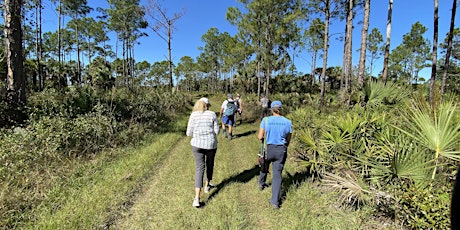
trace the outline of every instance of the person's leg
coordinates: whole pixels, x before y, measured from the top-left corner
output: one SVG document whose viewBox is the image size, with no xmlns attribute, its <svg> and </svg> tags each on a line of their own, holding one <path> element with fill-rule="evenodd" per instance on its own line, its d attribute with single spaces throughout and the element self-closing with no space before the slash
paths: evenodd
<svg viewBox="0 0 460 230">
<path fill-rule="evenodd" d="M 226 136 L 226 125 L 228 121 L 228 117 L 227 116 L 223 116 L 222 119 L 222 133 L 225 138 Z"/>
<path fill-rule="evenodd" d="M 288 149 L 284 146 L 268 146 L 267 149 L 269 153 L 270 151 L 269 158 L 273 161 L 272 174 L 272 197 L 270 201 L 273 205 L 279 206 L 280 204 L 281 193 L 282 183 L 282 172 L 284 168 L 285 161 L 286 161 L 287 154 L 286 150 Z"/>
<path fill-rule="evenodd" d="M 233 122 L 229 122 L 228 127 L 229 135 L 231 135 L 233 130 Z"/>
<path fill-rule="evenodd" d="M 229 116 L 228 119 L 228 138 L 231 139 L 232 139 L 233 129 L 233 124 L 235 123 L 234 118 L 234 114 L 233 116 Z"/>
<path fill-rule="evenodd" d="M 202 149 L 198 148 L 192 146 L 192 150 L 194 155 L 196 167 L 195 178 L 195 199 L 199 199 L 200 192 L 202 187 L 203 187 L 203 178 L 205 166 L 205 160 L 204 155 L 202 151 Z"/>
<path fill-rule="evenodd" d="M 218 149 L 213 149 L 211 150 L 207 150 L 206 157 L 206 186 L 208 186 L 208 183 L 212 180 L 213 176 L 214 163 L 216 151 Z"/>
<path fill-rule="evenodd" d="M 260 170 L 260 172 L 258 182 L 258 186 L 260 190 L 262 190 L 266 187 L 267 187 L 266 183 L 267 177 L 267 173 L 262 170 Z"/>
</svg>

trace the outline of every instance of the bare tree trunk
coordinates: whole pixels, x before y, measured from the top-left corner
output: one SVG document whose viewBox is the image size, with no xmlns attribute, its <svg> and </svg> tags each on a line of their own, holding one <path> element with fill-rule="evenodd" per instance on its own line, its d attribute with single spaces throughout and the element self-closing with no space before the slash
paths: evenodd
<svg viewBox="0 0 460 230">
<path fill-rule="evenodd" d="M 152 25 L 152 30 L 162 39 L 167 42 L 168 48 L 169 75 L 169 86 L 172 91 L 174 86 L 173 77 L 173 65 L 171 52 L 171 48 L 172 30 L 176 21 L 183 16 L 185 12 L 180 13 L 176 13 L 171 17 L 166 16 L 166 9 L 162 9 L 160 3 L 155 0 L 148 0 L 147 7 L 148 8 L 147 13 L 155 21 Z"/>
<path fill-rule="evenodd" d="M 346 69 L 347 67 L 345 79 L 346 80 L 345 85 L 345 87 L 347 94 L 351 94 L 352 71 L 352 39 L 353 21 L 354 15 L 353 11 L 354 5 L 354 0 L 350 0 L 349 3 L 348 7 L 349 13 L 347 21 L 348 30 L 347 31 L 349 39 L 347 47 L 347 60 L 348 58 Z M 350 100 L 348 99 L 346 103 L 349 104 Z"/>
<path fill-rule="evenodd" d="M 387 21 L 386 34 L 386 40 L 384 58 L 383 69 L 382 80 L 384 84 L 386 84 L 388 75 L 388 63 L 390 48 L 391 28 L 392 14 L 393 0 L 389 0 L 388 11 Z"/>
<path fill-rule="evenodd" d="M 347 44 L 348 36 L 347 38 L 348 34 L 347 32 L 348 28 L 348 19 L 345 27 L 345 32 L 344 49 L 343 55 L 342 68 L 340 84 L 340 89 L 344 88 L 345 86 L 345 82 L 346 73 L 347 59 L 347 55 L 348 49 L 347 48 L 348 42 Z M 348 18 L 348 16 L 346 17 Z"/>
<path fill-rule="evenodd" d="M 41 64 L 42 59 L 43 55 L 43 43 L 42 24 L 42 12 L 41 8 L 42 4 L 42 0 L 39 0 L 39 4 L 40 8 L 39 13 L 39 28 L 38 35 L 39 33 L 38 48 L 38 61 L 39 72 L 38 70 L 39 89 L 41 92 L 44 88 L 44 81 L 45 77 L 43 72 L 43 68 Z"/>
<path fill-rule="evenodd" d="M 312 68 L 311 73 L 312 79 L 311 86 L 314 87 L 315 85 L 316 69 L 316 61 L 317 51 L 315 51 L 312 56 Z"/>
<path fill-rule="evenodd" d="M 268 53 L 265 54 L 266 58 L 265 62 L 266 66 L 265 79 L 265 95 L 269 96 L 269 82 L 271 75 L 271 50 L 267 50 Z M 272 47 L 272 44 L 271 35 L 268 30 L 268 28 L 266 28 L 266 33 L 267 47 Z M 268 16 L 268 21 L 271 21 L 272 16 L 271 12 Z"/>
<path fill-rule="evenodd" d="M 320 102 L 320 109 L 322 109 L 324 105 L 325 97 L 325 81 L 327 65 L 328 49 L 329 37 L 329 33 L 330 13 L 330 0 L 326 0 L 325 22 L 325 27 L 324 42 L 323 46 L 324 46 L 323 62 L 323 66 L 321 76 L 321 81 Z"/>
<path fill-rule="evenodd" d="M 358 72 L 358 84 L 360 88 L 362 87 L 364 82 L 366 54 L 366 46 L 369 23 L 370 5 L 370 0 L 365 0 L 364 21 L 362 29 L 361 45 L 360 54 L 360 58 Z"/>
<path fill-rule="evenodd" d="M 260 90 L 261 86 L 261 82 L 260 69 L 260 60 L 257 60 L 257 75 L 258 85 L 257 90 L 258 98 L 260 98 L 261 94 Z M 260 54 L 261 53 L 257 54 L 260 55 Z"/>
<path fill-rule="evenodd" d="M 80 42 L 78 36 L 78 34 L 79 28 L 77 23 L 75 30 L 75 35 L 77 39 L 76 38 L 77 58 L 77 82 L 80 87 L 82 82 L 81 74 L 81 70 L 80 53 L 81 53 L 80 48 Z"/>
<path fill-rule="evenodd" d="M 354 2 L 353 0 L 349 0 L 348 3 L 347 11 L 347 15 L 346 30 L 345 29 L 346 34 L 344 50 L 344 59 L 342 73 L 341 84 L 340 88 L 345 88 L 346 92 L 349 93 L 350 91 L 351 74 L 352 68 L 352 30 L 354 14 L 353 15 Z"/>
<path fill-rule="evenodd" d="M 434 106 L 435 82 L 436 78 L 437 60 L 437 56 L 438 36 L 438 0 L 434 0 L 434 27 L 433 42 L 432 63 L 432 67 L 430 85 L 430 103 L 432 107 Z"/>
<path fill-rule="evenodd" d="M 172 90 L 174 86 L 173 81 L 173 66 L 171 52 L 171 30 L 172 22 L 171 20 L 167 20 L 168 22 L 167 35 L 168 33 L 167 39 L 168 37 L 168 54 L 169 72 L 169 81 L 170 89 Z"/>
<path fill-rule="evenodd" d="M 39 48 L 40 44 L 40 35 L 41 29 L 40 31 L 41 25 L 41 0 L 36 0 L 35 3 L 35 11 L 36 15 L 35 26 L 35 40 L 36 65 L 36 74 L 32 79 L 32 80 L 33 89 L 36 90 L 40 87 L 36 86 L 39 85 L 40 80 L 40 52 Z"/>
<path fill-rule="evenodd" d="M 22 0 L 4 0 L 4 29 L 5 47 L 7 78 L 7 99 L 12 109 L 15 109 L 26 104 L 26 95 L 25 80 L 23 72 L 23 59 L 22 36 L 21 14 Z"/>
<path fill-rule="evenodd" d="M 58 36 L 57 34 L 58 40 L 58 63 L 61 64 L 61 25 L 62 9 L 62 5 L 61 0 L 59 0 L 58 13 Z"/>
<path fill-rule="evenodd" d="M 452 43 L 454 30 L 455 24 L 455 19 L 457 3 L 457 0 L 453 0 L 451 17 L 449 34 L 448 35 L 448 43 L 445 61 L 441 89 L 441 95 L 444 95 L 445 91 L 447 76 L 449 65 L 450 57 L 452 50 Z"/>
</svg>

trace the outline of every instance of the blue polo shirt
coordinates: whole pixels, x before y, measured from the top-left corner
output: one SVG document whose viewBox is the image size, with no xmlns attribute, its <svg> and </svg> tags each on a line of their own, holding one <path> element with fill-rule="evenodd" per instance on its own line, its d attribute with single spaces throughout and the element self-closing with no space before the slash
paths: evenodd
<svg viewBox="0 0 460 230">
<path fill-rule="evenodd" d="M 290 133 L 292 133 L 292 122 L 288 119 L 283 116 L 271 116 L 263 118 L 263 119 L 259 127 L 265 129 L 266 137 L 266 144 L 277 145 L 285 145 L 286 143 L 286 136 Z"/>
</svg>

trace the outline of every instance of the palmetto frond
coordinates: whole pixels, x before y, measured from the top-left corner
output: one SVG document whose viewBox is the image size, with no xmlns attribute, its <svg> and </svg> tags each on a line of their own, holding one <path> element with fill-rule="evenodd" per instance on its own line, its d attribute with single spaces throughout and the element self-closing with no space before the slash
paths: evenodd
<svg viewBox="0 0 460 230">
<path fill-rule="evenodd" d="M 376 151 L 380 151 L 376 158 L 369 159 L 364 163 L 369 165 L 371 168 L 371 179 L 383 180 L 389 182 L 395 179 L 403 180 L 407 179 L 411 180 L 420 185 L 424 184 L 429 178 L 429 172 L 433 167 L 433 161 L 431 156 L 422 148 L 405 136 L 390 131 L 383 134 L 380 137 L 380 144 Z"/>
<path fill-rule="evenodd" d="M 299 134 L 297 136 L 299 144 L 305 152 L 301 154 L 304 161 L 300 164 L 309 168 L 311 174 L 316 173 L 321 173 L 323 167 L 326 162 L 323 158 L 324 152 L 324 148 L 321 143 L 316 140 L 314 135 L 310 128 L 306 128 L 299 131 Z"/>
<path fill-rule="evenodd" d="M 352 171 L 349 171 L 343 175 L 343 176 L 331 173 L 324 173 L 322 181 L 324 185 L 339 190 L 341 195 L 342 200 L 352 204 L 356 203 L 360 203 L 369 202 L 367 195 L 372 194 L 365 182 L 361 179 L 357 177 Z"/>
<path fill-rule="evenodd" d="M 366 97 L 366 104 L 370 106 L 374 106 L 386 103 L 389 104 L 393 104 L 403 100 L 408 97 L 409 91 L 403 88 L 395 83 L 387 83 L 386 85 L 379 81 L 379 82 L 368 81 L 364 87 L 364 93 Z"/>
<path fill-rule="evenodd" d="M 458 145 L 460 134 L 460 122 L 455 121 L 456 106 L 454 101 L 451 99 L 443 102 L 436 108 L 432 110 L 427 102 L 423 101 L 414 102 L 411 104 L 411 108 L 406 118 L 407 129 L 402 127 L 397 127 L 399 130 L 415 140 L 420 145 L 434 152 L 434 158 L 437 164 L 439 156 L 441 156 L 458 161 L 460 160 L 460 150 Z M 434 169 L 432 178 L 434 178 L 436 168 Z"/>
</svg>

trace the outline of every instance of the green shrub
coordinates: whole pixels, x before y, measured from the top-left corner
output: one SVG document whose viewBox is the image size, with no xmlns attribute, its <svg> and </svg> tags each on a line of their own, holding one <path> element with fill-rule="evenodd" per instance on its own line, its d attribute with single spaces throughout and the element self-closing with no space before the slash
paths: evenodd
<svg viewBox="0 0 460 230">
<path fill-rule="evenodd" d="M 399 217 L 405 224 L 413 229 L 450 229 L 450 194 L 451 187 L 442 184 L 439 188 L 434 188 L 432 187 L 424 189 L 418 189 L 413 186 L 409 188 L 401 194 L 400 193 Z"/>
</svg>

